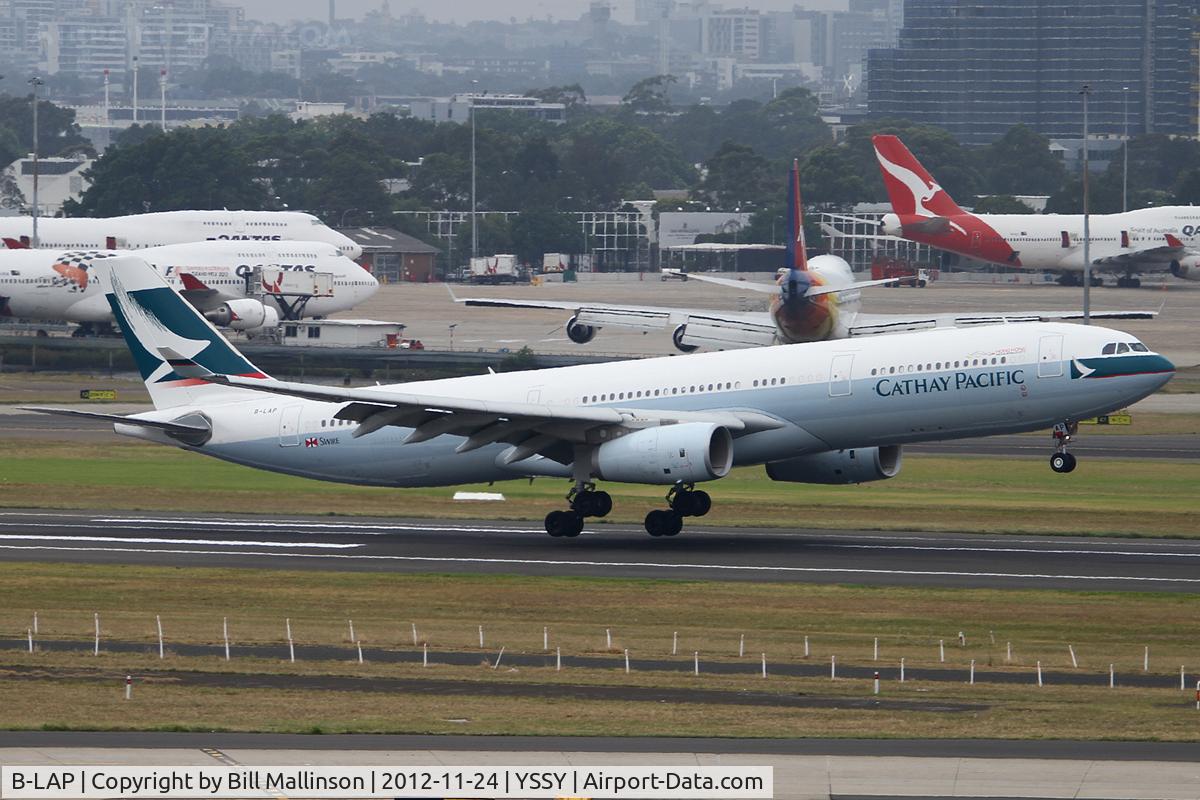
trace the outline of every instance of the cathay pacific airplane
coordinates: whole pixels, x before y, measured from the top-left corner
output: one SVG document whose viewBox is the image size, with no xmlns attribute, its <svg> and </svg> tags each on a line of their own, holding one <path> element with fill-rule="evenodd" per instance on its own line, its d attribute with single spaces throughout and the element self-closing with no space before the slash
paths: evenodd
<svg viewBox="0 0 1200 800">
<path fill-rule="evenodd" d="M 30 409 L 113 421 L 115 432 L 258 468 L 327 481 L 394 487 L 436 486 L 541 476 L 570 479 L 569 509 L 548 513 L 544 527 L 553 536 L 577 536 L 587 517 L 608 515 L 613 502 L 594 480 L 669 486 L 666 508 L 648 512 L 644 525 L 651 536 L 675 536 L 685 516 L 704 516 L 713 501 L 696 483 L 721 479 L 736 465 L 764 464 L 772 480 L 828 484 L 858 483 L 895 477 L 900 468 L 904 443 L 1054 429 L 1053 470 L 1070 473 L 1076 461 L 1066 448 L 1078 420 L 1127 406 L 1159 389 L 1174 375 L 1174 365 L 1129 335 L 1115 330 L 1058 323 L 1019 323 L 962 330 L 938 330 L 880 337 L 456 378 L 357 389 L 275 381 L 253 365 L 151 268 L 135 256 L 98 261 L 94 269 L 147 385 L 156 410 L 127 417 L 66 409 Z"/>
<path fill-rule="evenodd" d="M 335 245 L 343 255 L 356 260 L 362 253 L 362 247 L 348 237 L 330 228 L 315 216 L 304 212 L 282 211 L 181 210 L 104 218 L 38 218 L 38 247 L 57 249 L 110 249 L 135 250 L 162 245 L 212 240 L 253 241 L 319 241 Z M 32 219 L 28 217 L 0 217 L 0 238 L 9 249 L 31 247 Z"/>
<path fill-rule="evenodd" d="M 273 241 L 202 241 L 140 249 L 137 256 L 159 271 L 171 286 L 216 324 L 244 331 L 273 327 L 283 318 L 318 317 L 349 309 L 370 297 L 379 288 L 375 277 L 326 242 Z M 104 289 L 93 279 L 96 264 L 108 259 L 119 259 L 130 251 L 18 249 L 0 251 L 0 317 L 76 322 L 86 327 L 114 321 Z M 283 272 L 330 275 L 332 293 L 314 291 L 310 298 L 295 292 L 295 287 L 275 286 Z"/>
<path fill-rule="evenodd" d="M 881 230 L 887 235 L 901 237 L 971 258 L 1006 266 L 1063 273 L 1059 283 L 1078 286 L 1083 268 L 1083 216 L 1050 214 L 973 214 L 959 207 L 896 135 L 875 135 L 873 139 L 876 155 L 894 213 L 883 216 Z M 1095 285 L 1104 283 L 1096 272 L 1117 273 L 1117 287 L 1139 287 L 1138 271 L 1152 270 L 1169 271 L 1177 277 L 1200 281 L 1200 207 L 1169 206 L 1090 216 L 1089 256 Z"/>
<path fill-rule="evenodd" d="M 703 346 L 717 349 L 811 342 L 899 332 L 1026 321 L 1082 320 L 1082 311 L 965 312 L 950 314 L 871 314 L 862 311 L 862 289 L 897 282 L 898 278 L 856 282 L 849 263 L 835 255 L 806 256 L 798 164 L 794 161 L 788 184 L 788 241 L 786 266 L 780 270 L 775 284 L 735 280 L 698 273 L 668 273 L 745 291 L 770 294 L 769 312 L 729 312 L 713 310 L 562 301 L 489 298 L 453 298 L 469 306 L 557 309 L 573 312 L 565 327 L 568 338 L 578 344 L 586 344 L 604 327 L 651 331 L 672 328 L 672 342 L 679 351 L 691 353 Z M 1095 319 L 1137 319 L 1155 317 L 1156 311 L 1096 311 L 1090 313 Z"/>
</svg>

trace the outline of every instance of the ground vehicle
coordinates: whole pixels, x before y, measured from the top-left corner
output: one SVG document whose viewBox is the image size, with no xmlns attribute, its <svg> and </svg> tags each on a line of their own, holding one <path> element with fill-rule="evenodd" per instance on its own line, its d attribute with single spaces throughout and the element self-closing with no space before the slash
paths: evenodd
<svg viewBox="0 0 1200 800">
<path fill-rule="evenodd" d="M 498 254 L 493 256 L 473 257 L 470 262 L 470 282 L 475 283 L 486 284 L 517 283 L 518 266 L 516 256 L 511 254 Z"/>
<path fill-rule="evenodd" d="M 938 270 L 917 266 L 906 260 L 878 256 L 873 261 L 871 267 L 871 276 L 873 280 L 881 280 L 891 278 L 897 278 L 901 279 L 898 285 L 919 288 L 924 288 L 938 277 Z"/>
</svg>

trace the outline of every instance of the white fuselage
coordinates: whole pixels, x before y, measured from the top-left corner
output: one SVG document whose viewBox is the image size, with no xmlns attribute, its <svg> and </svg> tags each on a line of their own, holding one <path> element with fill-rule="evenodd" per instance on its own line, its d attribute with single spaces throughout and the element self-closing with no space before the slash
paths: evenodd
<svg viewBox="0 0 1200 800">
<path fill-rule="evenodd" d="M 338 251 L 337 246 L 322 242 L 274 241 L 205 241 L 144 248 L 132 254 L 150 264 L 177 290 L 185 289 L 182 275 L 190 275 L 210 290 L 205 296 L 205 308 L 255 295 L 247 278 L 255 267 L 276 267 L 289 270 L 332 274 L 333 296 L 314 296 L 303 308 L 303 317 L 321 317 L 351 308 L 372 296 L 379 286 L 374 276 Z M 85 266 L 90 259 L 122 255 L 122 251 L 20 249 L 0 251 L 0 314 L 18 318 L 87 323 L 108 322 L 113 320 L 103 285 Z"/>
<path fill-rule="evenodd" d="M 164 245 L 211 240 L 275 242 L 288 240 L 309 242 L 318 241 L 334 245 L 344 255 L 352 259 L 361 256 L 362 248 L 348 237 L 330 228 L 313 215 L 301 212 L 275 211 L 186 210 L 102 218 L 38 218 L 38 243 L 32 243 L 32 219 L 28 217 L 0 217 L 0 237 L 25 242 L 27 246 L 54 249 L 109 249 L 136 250 Z"/>
</svg>

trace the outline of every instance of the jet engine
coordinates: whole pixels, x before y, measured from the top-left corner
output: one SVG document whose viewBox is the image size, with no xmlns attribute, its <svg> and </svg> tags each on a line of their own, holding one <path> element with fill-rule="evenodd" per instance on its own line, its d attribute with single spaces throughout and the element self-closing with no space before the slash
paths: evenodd
<svg viewBox="0 0 1200 800">
<path fill-rule="evenodd" d="M 682 423 L 645 428 L 605 443 L 595 449 L 593 459 L 593 472 L 602 479 L 630 483 L 661 484 L 687 483 L 717 479 L 727 475 L 733 462 L 733 441 L 728 429 L 711 423 Z"/>
<path fill-rule="evenodd" d="M 279 315 L 276 309 L 253 299 L 246 298 L 231 300 L 212 310 L 205 312 L 205 317 L 216 325 L 242 331 L 254 330 L 265 327 L 275 327 L 279 322 Z"/>
<path fill-rule="evenodd" d="M 684 337 L 686 333 L 686 323 L 677 326 L 672 335 L 672 340 L 675 347 L 680 351 L 684 353 L 690 353 L 694 352 L 698 349 L 698 345 L 692 345 L 684 343 Z"/>
<path fill-rule="evenodd" d="M 775 481 L 821 484 L 846 484 L 867 482 L 892 478 L 900 472 L 902 453 L 900 445 L 892 446 L 860 448 L 825 452 L 768 463 L 766 469 L 768 477 Z"/>
<path fill-rule="evenodd" d="M 581 324 L 577 321 L 577 317 L 573 316 L 566 324 L 566 331 L 569 338 L 574 342 L 578 344 L 585 344 L 593 339 L 597 331 L 596 327 Z"/>
<path fill-rule="evenodd" d="M 1200 256 L 1193 255 L 1177 260 L 1172 260 L 1169 266 L 1171 274 L 1176 277 L 1191 280 L 1200 280 Z"/>
</svg>

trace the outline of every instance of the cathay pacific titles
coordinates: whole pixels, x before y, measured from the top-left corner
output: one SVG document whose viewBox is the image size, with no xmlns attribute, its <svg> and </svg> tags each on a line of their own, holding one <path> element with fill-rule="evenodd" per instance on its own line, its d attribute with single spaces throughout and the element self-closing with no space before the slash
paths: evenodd
<svg viewBox="0 0 1200 800">
<path fill-rule="evenodd" d="M 949 391 L 952 385 L 954 390 L 990 388 L 1025 384 L 1024 369 L 1011 369 L 972 374 L 965 372 L 957 372 L 952 375 L 905 378 L 901 379 L 883 378 L 876 383 L 875 391 L 880 397 L 900 396 Z"/>
</svg>

